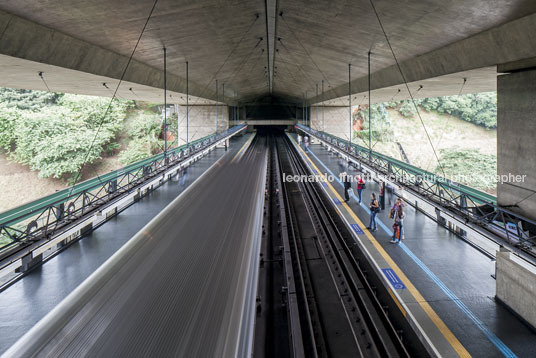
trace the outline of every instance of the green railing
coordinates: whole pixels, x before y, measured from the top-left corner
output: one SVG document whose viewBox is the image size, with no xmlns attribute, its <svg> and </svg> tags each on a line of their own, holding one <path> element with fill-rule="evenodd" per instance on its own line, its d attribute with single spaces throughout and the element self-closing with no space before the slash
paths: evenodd
<svg viewBox="0 0 536 358">
<path fill-rule="evenodd" d="M 49 234 L 67 221 L 71 221 L 89 208 L 93 208 L 97 205 L 114 198 L 168 167 L 175 165 L 182 160 L 201 150 L 213 143 L 238 132 L 246 127 L 242 125 L 231 128 L 225 132 L 207 136 L 168 151 L 165 158 L 163 153 L 157 154 L 148 158 L 111 172 L 85 181 L 52 194 L 0 213 L 0 251 L 13 243 L 39 239 Z"/>
<path fill-rule="evenodd" d="M 377 152 L 327 133 L 315 130 L 300 124 L 295 126 L 301 131 L 332 145 L 358 162 L 368 166 L 376 172 L 389 178 L 390 181 L 406 187 L 418 195 L 435 203 L 436 207 L 448 210 L 460 216 L 468 223 L 475 224 L 488 230 L 528 253 L 536 257 L 536 222 L 503 207 L 498 206 L 496 197 L 489 194 L 456 182 L 412 165 Z"/>
<path fill-rule="evenodd" d="M 490 194 L 456 182 L 402 161 L 375 151 L 354 143 L 352 143 L 352 153 L 361 159 L 371 160 L 378 159 L 389 163 L 392 168 L 399 168 L 412 175 L 422 178 L 426 178 L 434 183 L 442 186 L 458 193 L 469 195 L 475 199 L 480 204 L 497 204 L 496 197 Z M 308 127 L 298 124 L 298 128 L 305 132 L 309 132 L 329 141 L 329 142 L 348 152 L 349 145 L 349 141 L 324 132 L 314 130 Z"/>
</svg>

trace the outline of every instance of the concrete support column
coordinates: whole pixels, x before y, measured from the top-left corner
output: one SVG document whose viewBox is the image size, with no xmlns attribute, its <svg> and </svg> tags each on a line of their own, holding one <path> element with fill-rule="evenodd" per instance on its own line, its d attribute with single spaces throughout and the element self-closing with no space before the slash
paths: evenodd
<svg viewBox="0 0 536 358">
<path fill-rule="evenodd" d="M 218 129 L 220 132 L 229 128 L 229 121 L 228 106 L 223 106 L 224 115 L 222 124 L 222 106 L 206 106 L 191 106 L 189 116 L 189 141 L 191 142 L 216 132 L 216 119 L 218 119 Z M 179 112 L 179 145 L 186 144 L 186 106 L 181 106 Z"/>
<path fill-rule="evenodd" d="M 327 105 L 324 109 L 324 117 L 325 131 L 328 133 L 347 140 L 349 139 L 348 106 L 332 107 L 328 107 Z M 315 115 L 310 116 L 311 127 L 316 130 L 322 130 L 322 115 L 320 114 L 317 120 L 317 116 Z M 321 107 L 319 110 L 322 111 Z"/>
<path fill-rule="evenodd" d="M 534 298 L 536 294 L 536 267 L 513 255 L 508 251 L 503 249 L 497 252 L 496 257 L 496 298 L 506 305 L 528 323 L 533 327 L 536 327 L 536 301 Z"/>
<path fill-rule="evenodd" d="M 507 183 L 497 183 L 497 195 L 499 205 L 508 207 L 513 211 L 532 219 L 536 219 L 536 86 L 536 70 L 531 69 L 498 76 L 497 89 L 497 107 L 498 111 L 497 126 L 497 155 L 498 176 L 511 176 Z M 517 180 L 523 178 L 521 182 Z"/>
</svg>

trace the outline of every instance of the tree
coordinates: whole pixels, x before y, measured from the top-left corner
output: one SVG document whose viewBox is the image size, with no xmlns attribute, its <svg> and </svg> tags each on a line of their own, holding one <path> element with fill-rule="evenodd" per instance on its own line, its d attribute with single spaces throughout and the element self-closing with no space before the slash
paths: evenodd
<svg viewBox="0 0 536 358">
<path fill-rule="evenodd" d="M 146 113 L 140 114 L 127 126 L 127 133 L 130 139 L 126 149 L 120 152 L 119 159 L 123 165 L 128 165 L 153 155 L 163 147 L 163 141 L 159 139 L 161 131 L 161 127 L 159 115 L 154 113 Z"/>
<path fill-rule="evenodd" d="M 372 124 L 371 133 L 371 139 L 375 141 L 386 141 L 391 140 L 393 133 L 384 104 L 373 104 L 371 107 L 371 120 Z M 369 132 L 368 109 L 368 104 L 359 108 L 353 115 L 354 120 L 361 120 L 361 131 L 356 131 L 354 135 L 368 141 Z"/>
<path fill-rule="evenodd" d="M 13 107 L 19 109 L 37 111 L 47 105 L 56 104 L 59 99 L 63 96 L 63 94 L 50 92 L 7 88 L 0 88 L 0 103 L 4 103 L 8 107 Z"/>
<path fill-rule="evenodd" d="M 435 169 L 436 174 L 445 175 L 449 178 L 478 189 L 485 190 L 494 190 L 496 184 L 494 180 L 497 172 L 497 164 L 496 155 L 482 153 L 477 149 L 448 148 L 440 150 L 441 159 L 440 160 L 442 169 L 438 165 Z M 459 176 L 461 175 L 468 175 L 464 178 Z"/>
<path fill-rule="evenodd" d="M 15 128 L 16 124 L 20 117 L 20 113 L 17 109 L 12 107 L 8 107 L 5 103 L 0 103 L 0 149 L 5 149 L 3 150 L 10 152 L 15 142 Z"/>
<path fill-rule="evenodd" d="M 39 111 L 17 109 L 18 116 L 14 122 L 12 141 L 16 147 L 11 154 L 12 158 L 21 163 L 29 165 L 31 169 L 39 171 L 39 176 L 45 178 L 52 177 L 57 178 L 64 177 L 71 180 L 75 179 L 73 175 L 79 171 L 85 163 L 92 163 L 101 158 L 103 147 L 113 139 L 122 127 L 122 122 L 126 115 L 126 111 L 131 103 L 127 101 L 114 100 L 105 114 L 111 99 L 101 97 L 81 96 L 66 94 L 57 100 L 57 106 L 43 105 Z"/>
</svg>

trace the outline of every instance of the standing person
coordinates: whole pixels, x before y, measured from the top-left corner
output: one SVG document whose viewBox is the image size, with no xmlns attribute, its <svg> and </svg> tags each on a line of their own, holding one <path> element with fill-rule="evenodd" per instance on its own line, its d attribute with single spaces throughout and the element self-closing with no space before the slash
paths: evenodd
<svg viewBox="0 0 536 358">
<path fill-rule="evenodd" d="M 344 171 L 341 175 L 344 186 L 345 202 L 348 202 L 349 200 L 349 195 L 348 191 L 351 187 L 351 184 L 350 179 L 347 173 L 345 172 Z"/>
<path fill-rule="evenodd" d="M 304 143 L 304 146 L 307 151 L 308 144 L 309 142 L 309 137 L 306 135 L 305 134 L 303 139 Z"/>
<path fill-rule="evenodd" d="M 396 216 L 399 211 L 403 211 L 403 207 L 404 209 L 405 205 L 400 197 L 395 201 L 395 203 L 391 209 L 389 215 L 389 217 L 396 220 Z M 403 213 L 403 217 L 398 218 L 402 224 L 400 227 L 400 237 L 403 241 L 404 239 L 403 222 L 404 216 L 405 218 L 405 213 Z"/>
<path fill-rule="evenodd" d="M 309 143 L 307 140 L 305 143 L 305 152 L 309 152 Z"/>
<path fill-rule="evenodd" d="M 184 186 L 186 180 L 188 175 L 187 171 L 188 169 L 188 167 L 184 167 L 181 171 L 180 176 L 180 180 L 179 182 L 181 186 Z"/>
<path fill-rule="evenodd" d="M 301 147 L 302 140 L 302 136 L 299 134 L 298 133 L 297 138 L 299 147 Z"/>
<path fill-rule="evenodd" d="M 359 201 L 359 205 L 361 203 L 362 199 L 362 192 L 364 188 L 365 190 L 365 183 L 361 176 L 358 176 L 357 179 L 357 189 Z"/>
<path fill-rule="evenodd" d="M 405 216 L 405 214 L 402 206 L 399 206 L 395 213 L 394 217 L 393 230 L 393 234 L 392 238 L 391 243 L 399 243 L 402 237 L 403 224 L 403 220 Z"/>
<path fill-rule="evenodd" d="M 376 215 L 379 211 L 379 204 L 374 193 L 371 193 L 371 201 L 369 206 L 370 210 L 370 221 L 369 226 L 366 228 L 372 231 L 372 232 L 377 231 L 377 227 L 375 217 L 376 219 Z"/>
<path fill-rule="evenodd" d="M 380 186 L 379 199 L 380 205 L 380 209 L 383 210 L 385 209 L 385 188 L 386 190 L 385 182 L 381 182 Z"/>
</svg>

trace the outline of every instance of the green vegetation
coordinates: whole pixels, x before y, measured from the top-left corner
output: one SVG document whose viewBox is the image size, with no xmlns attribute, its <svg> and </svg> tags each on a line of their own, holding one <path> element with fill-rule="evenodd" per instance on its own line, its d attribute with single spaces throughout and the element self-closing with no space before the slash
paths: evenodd
<svg viewBox="0 0 536 358">
<path fill-rule="evenodd" d="M 453 115 L 461 119 L 484 127 L 489 129 L 496 128 L 497 124 L 497 117 L 496 96 L 496 92 L 487 92 L 483 93 L 471 94 L 452 96 L 448 96 L 418 99 L 414 102 L 421 108 L 429 112 L 434 111 L 443 114 L 448 114 Z M 407 100 L 396 102 L 387 102 L 385 107 L 392 108 L 397 108 L 400 114 L 406 118 L 411 118 L 417 115 L 413 102 Z"/>
<path fill-rule="evenodd" d="M 419 99 L 414 102 L 418 107 L 427 132 L 418 118 L 414 103 L 408 100 L 388 102 L 372 105 L 372 129 L 371 133 L 372 145 L 378 151 L 395 158 L 402 159 L 402 155 L 396 142 L 400 143 L 412 163 L 427 170 L 431 168 L 435 173 L 443 175 L 430 145 L 431 140 L 438 155 L 445 173 L 449 178 L 476 188 L 494 193 L 496 186 L 494 180 L 496 173 L 496 136 L 495 131 L 497 123 L 496 92 Z M 354 113 L 354 135 L 364 141 L 361 145 L 368 146 L 368 106 L 363 106 Z M 465 179 L 459 174 L 469 174 Z"/>
<path fill-rule="evenodd" d="M 456 148 L 440 149 L 440 160 L 443 171 L 437 165 L 435 172 L 441 174 L 444 172 L 447 177 L 481 190 L 485 190 L 494 187 L 496 183 L 494 179 L 497 173 L 497 159 L 495 155 L 481 153 L 478 149 L 464 149 Z M 468 176 L 465 180 L 459 176 L 463 174 Z"/>
<path fill-rule="evenodd" d="M 158 114 L 152 113 L 139 113 L 126 127 L 126 131 L 129 138 L 129 142 L 125 150 L 120 153 L 119 158 L 121 164 L 128 165 L 146 158 L 162 149 L 164 145 L 163 140 L 159 138 L 161 131 L 160 118 Z"/>
<path fill-rule="evenodd" d="M 46 105 L 56 104 L 59 99 L 63 96 L 63 94 L 50 92 L 27 90 L 22 89 L 0 88 L 0 104 L 4 104 L 10 108 L 15 108 L 23 110 L 30 110 L 37 111 Z"/>
<path fill-rule="evenodd" d="M 51 177 L 58 178 L 66 176 L 70 177 L 78 172 L 85 163 L 92 163 L 101 158 L 101 154 L 105 145 L 111 141 L 122 127 L 122 122 L 126 115 L 128 103 L 124 101 L 113 101 L 108 113 L 104 115 L 109 102 L 106 98 L 65 95 L 58 101 L 58 106 L 44 106 L 38 112 L 24 111 L 15 126 L 14 135 L 15 149 L 11 157 L 20 163 L 29 165 L 31 169 L 39 171 L 39 175 L 44 178 Z"/>
<path fill-rule="evenodd" d="M 393 136 L 393 131 L 391 127 L 385 105 L 383 104 L 373 104 L 371 107 L 371 120 L 372 118 L 371 139 L 374 141 L 391 141 Z M 357 121 L 361 124 L 362 130 L 358 130 L 354 131 L 353 136 L 357 138 L 360 138 L 368 143 L 369 130 L 368 111 L 368 106 L 364 106 L 357 111 L 353 113 L 353 118 L 354 122 Z"/>
<path fill-rule="evenodd" d="M 60 178 L 72 183 L 83 165 L 95 163 L 102 159 L 103 155 L 114 155 L 119 151 L 120 162 L 125 165 L 145 158 L 159 151 L 161 147 L 159 115 L 150 109 L 138 110 L 133 119 L 125 125 L 124 121 L 128 114 L 135 111 L 133 101 L 115 100 L 110 104 L 110 98 L 50 93 L 48 92 L 0 88 L 0 149 L 7 153 L 10 159 L 29 166 L 31 170 L 36 170 L 41 178 Z M 127 137 L 122 145 L 122 135 Z"/>
<path fill-rule="evenodd" d="M 14 143 L 14 137 L 15 127 L 20 117 L 20 112 L 15 108 L 9 107 L 4 103 L 0 103 L 0 149 L 4 149 L 6 151 L 10 151 Z"/>
</svg>

